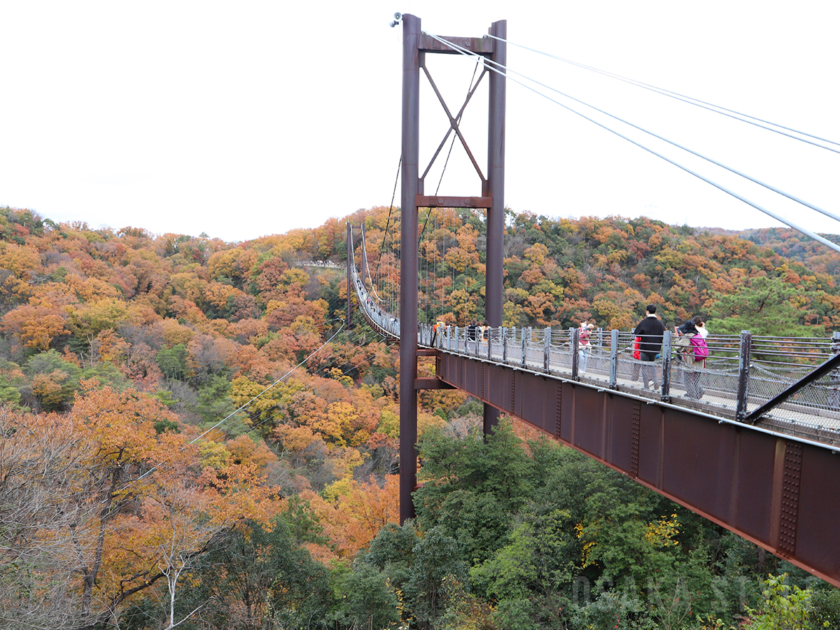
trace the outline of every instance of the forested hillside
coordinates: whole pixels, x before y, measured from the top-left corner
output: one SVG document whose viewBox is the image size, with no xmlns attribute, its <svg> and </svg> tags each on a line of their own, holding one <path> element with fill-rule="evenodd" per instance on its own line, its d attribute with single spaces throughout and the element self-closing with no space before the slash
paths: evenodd
<svg viewBox="0 0 840 630">
<path fill-rule="evenodd" d="M 300 261 L 346 262 L 345 220 L 242 243 L 172 234 L 154 235 L 140 228 L 94 229 L 82 223 L 57 224 L 28 210 L 0 209 L 0 628 L 242 629 L 353 628 L 621 628 L 840 627 L 840 598 L 834 589 L 636 484 L 508 420 L 486 443 L 477 432 L 482 406 L 457 391 L 424 391 L 420 411 L 421 482 L 417 520 L 398 526 L 398 351 L 357 319 L 351 329 L 345 323 L 345 271 Z M 605 328 L 632 327 L 650 301 L 661 305 L 665 320 L 702 314 L 714 333 L 750 329 L 768 334 L 827 334 L 839 325 L 836 257 L 790 242 L 790 235 L 747 235 L 768 244 L 644 219 L 556 219 L 509 212 L 505 240 L 505 325 L 572 326 L 589 317 Z M 483 315 L 484 221 L 475 211 L 440 210 L 431 215 L 421 239 L 421 317 L 461 324 Z M 346 219 L 366 226 L 368 255 L 377 292 L 389 305 L 398 275 L 398 213 L 382 207 L 359 211 Z M 768 626 L 787 614 L 789 626 Z"/>
</svg>

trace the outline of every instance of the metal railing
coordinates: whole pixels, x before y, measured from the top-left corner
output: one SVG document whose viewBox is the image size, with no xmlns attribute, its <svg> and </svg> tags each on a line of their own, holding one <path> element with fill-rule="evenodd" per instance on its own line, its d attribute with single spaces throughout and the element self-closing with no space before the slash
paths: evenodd
<svg viewBox="0 0 840 630">
<path fill-rule="evenodd" d="M 688 407 L 725 418 L 746 421 L 751 413 L 808 375 L 833 356 L 840 354 L 840 332 L 829 338 L 805 338 L 753 336 L 746 330 L 739 335 L 709 335 L 706 339 L 709 356 L 703 360 L 694 360 L 692 347 L 677 343 L 677 335 L 667 330 L 661 340 L 640 338 L 629 332 L 594 330 L 582 344 L 579 329 L 502 327 L 494 328 L 447 326 L 439 331 L 429 324 L 419 324 L 416 343 L 443 351 L 591 384 Z M 760 421 L 800 428 L 831 439 L 835 433 L 840 440 L 840 369 L 836 369 L 810 383 L 763 415 Z M 352 279 L 366 319 L 380 332 L 396 339 L 400 336 L 400 319 L 381 309 L 368 292 L 353 266 Z M 639 356 L 638 343 L 653 342 L 658 350 L 653 356 Z"/>
</svg>

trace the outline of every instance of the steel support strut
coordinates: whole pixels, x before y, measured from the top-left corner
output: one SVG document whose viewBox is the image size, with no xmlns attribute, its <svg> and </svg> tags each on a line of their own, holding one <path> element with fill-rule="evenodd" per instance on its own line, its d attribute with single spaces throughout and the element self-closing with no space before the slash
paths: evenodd
<svg viewBox="0 0 840 630">
<path fill-rule="evenodd" d="M 492 72 L 489 78 L 488 149 L 488 159 L 486 189 L 481 192 L 493 198 L 487 216 L 486 275 L 485 317 L 491 327 L 501 327 L 503 323 L 503 268 L 505 149 L 506 77 L 502 74 Z M 492 23 L 489 33 L 501 39 L 495 40 L 491 60 L 499 64 L 503 68 L 507 66 L 506 53 L 507 26 L 506 19 Z M 485 403 L 483 414 L 483 428 L 485 436 L 492 432 L 499 420 L 499 410 Z"/>
<path fill-rule="evenodd" d="M 417 466 L 416 444 L 417 440 L 417 393 L 414 386 L 417 373 L 418 290 L 418 248 L 417 241 L 418 219 L 416 196 L 418 192 L 419 158 L 419 97 L 420 57 L 419 42 L 422 20 L 412 15 L 403 15 L 402 138 L 401 187 L 401 233 L 400 348 L 400 523 L 415 516 L 412 494 L 416 486 Z"/>
<path fill-rule="evenodd" d="M 765 414 L 784 403 L 798 392 L 822 377 L 829 374 L 834 370 L 840 367 L 840 354 L 836 354 L 798 381 L 792 384 L 783 391 L 744 417 L 744 422 L 753 424 L 759 420 Z"/>
<path fill-rule="evenodd" d="M 346 327 L 348 330 L 351 326 L 351 298 L 353 289 L 351 275 L 351 265 L 355 264 L 353 259 L 354 255 L 352 248 L 352 226 L 348 221 L 346 238 L 347 242 L 347 271 L 346 275 L 347 283 Z"/>
</svg>

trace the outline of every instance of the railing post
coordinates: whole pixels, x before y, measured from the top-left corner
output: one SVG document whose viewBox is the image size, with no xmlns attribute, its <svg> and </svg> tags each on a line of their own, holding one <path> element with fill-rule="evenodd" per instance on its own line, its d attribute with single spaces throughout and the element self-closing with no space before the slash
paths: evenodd
<svg viewBox="0 0 840 630">
<path fill-rule="evenodd" d="M 522 340 L 521 343 L 522 352 L 521 357 L 521 367 L 526 367 L 527 345 L 526 338 L 526 334 L 530 334 L 530 328 L 522 328 L 521 333 Z"/>
<path fill-rule="evenodd" d="M 601 349 L 603 348 L 603 332 L 604 332 L 602 327 L 597 328 L 597 338 L 598 348 Z"/>
<path fill-rule="evenodd" d="M 840 405 L 840 370 L 832 370 L 829 376 L 829 380 L 831 384 L 831 389 L 829 395 L 829 407 L 836 410 Z M 840 332 L 836 331 L 832 333 L 832 341 L 831 352 L 832 356 L 840 355 Z"/>
<path fill-rule="evenodd" d="M 507 363 L 507 328 L 503 327 L 501 330 L 502 338 L 502 363 Z"/>
<path fill-rule="evenodd" d="M 662 368 L 663 372 L 662 375 L 661 398 L 663 402 L 670 402 L 671 359 L 671 338 L 672 334 L 670 330 L 666 330 L 663 336 L 662 355 L 663 363 Z"/>
<path fill-rule="evenodd" d="M 736 420 L 743 422 L 747 416 L 747 408 L 749 392 L 749 381 L 751 357 L 751 331 L 742 331 L 740 337 L 739 360 L 739 369 L 738 386 L 736 406 Z"/>
<path fill-rule="evenodd" d="M 489 326 L 488 331 L 488 345 L 487 358 L 488 360 L 492 360 L 492 346 L 493 328 Z"/>
<path fill-rule="evenodd" d="M 544 329 L 544 372 L 549 373 L 550 361 L 551 335 L 551 328 L 549 327 Z"/>
<path fill-rule="evenodd" d="M 579 334 L 580 330 L 577 328 L 570 328 L 572 359 L 572 373 L 571 375 L 573 380 L 578 380 L 579 360 Z"/>
<path fill-rule="evenodd" d="M 459 331 L 459 327 L 455 326 L 454 328 L 455 346 L 456 353 L 460 353 L 459 346 L 458 335 Z"/>
<path fill-rule="evenodd" d="M 616 328 L 611 331 L 610 371 L 609 387 L 612 389 L 617 389 L 617 378 L 618 356 L 618 336 L 619 332 Z"/>
</svg>

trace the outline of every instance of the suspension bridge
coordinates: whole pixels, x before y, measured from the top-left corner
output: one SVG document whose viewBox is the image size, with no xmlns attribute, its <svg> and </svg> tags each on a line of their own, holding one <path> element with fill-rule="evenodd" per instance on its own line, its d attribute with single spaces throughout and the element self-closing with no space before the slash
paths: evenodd
<svg viewBox="0 0 840 630">
<path fill-rule="evenodd" d="M 484 402 L 484 434 L 491 432 L 503 411 L 829 582 L 840 587 L 840 481 L 840 333 L 828 338 L 793 338 L 740 335 L 709 335 L 710 356 L 701 367 L 686 365 L 670 331 L 665 332 L 659 357 L 652 363 L 633 358 L 633 333 L 597 330 L 583 348 L 579 329 L 503 327 L 504 158 L 506 81 L 510 79 L 837 251 L 839 246 L 738 193 L 594 119 L 572 104 L 590 107 L 585 102 L 516 73 L 507 67 L 507 24 L 496 21 L 484 38 L 444 37 L 422 31 L 419 17 L 396 15 L 403 28 L 403 106 L 402 147 L 397 179 L 401 179 L 400 234 L 389 235 L 390 211 L 378 258 L 400 259 L 388 292 L 369 264 L 364 225 L 357 232 L 347 224 L 347 322 L 353 301 L 370 327 L 400 345 L 400 519 L 414 516 L 411 494 L 416 489 L 417 392 L 424 389 L 457 388 Z M 431 213 L 438 208 L 486 209 L 485 318 L 489 325 L 484 336 L 460 326 L 434 327 L 420 321 L 419 278 L 429 290 L 423 293 L 439 307 L 445 304 L 446 272 L 419 268 L 420 245 L 439 253 L 437 243 L 422 242 Z M 425 179 L 450 138 L 460 141 L 482 185 L 478 196 L 444 197 L 426 194 Z M 453 115 L 424 62 L 428 54 L 461 54 L 477 61 L 463 105 Z M 450 126 L 422 175 L 419 162 L 419 85 L 423 76 L 443 107 Z M 487 164 L 483 171 L 459 128 L 462 115 L 485 76 L 489 74 Z M 622 77 L 615 78 L 838 154 L 838 143 Z M 651 135 L 824 215 L 840 220 L 829 211 L 657 135 Z M 435 377 L 418 378 L 417 360 L 423 356 L 435 359 Z M 533 87 L 534 83 L 560 95 L 564 102 Z M 596 110 L 646 133 L 643 128 Z M 421 226 L 418 208 L 428 209 Z"/>
</svg>

